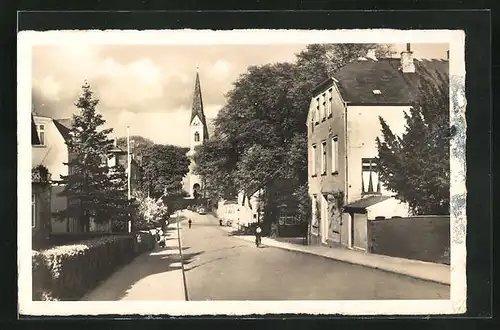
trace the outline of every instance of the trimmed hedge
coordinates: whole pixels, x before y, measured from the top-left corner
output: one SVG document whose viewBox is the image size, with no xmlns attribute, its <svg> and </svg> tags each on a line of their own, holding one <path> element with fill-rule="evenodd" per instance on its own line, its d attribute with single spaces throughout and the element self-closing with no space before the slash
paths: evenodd
<svg viewBox="0 0 500 330">
<path fill-rule="evenodd" d="M 109 276 L 119 267 L 131 262 L 137 255 L 154 248 L 154 240 L 151 234 L 137 233 L 137 236 L 109 236 L 91 239 L 74 244 L 58 246 L 39 252 L 33 251 L 32 255 L 33 289 L 33 300 L 78 300 Z"/>
</svg>

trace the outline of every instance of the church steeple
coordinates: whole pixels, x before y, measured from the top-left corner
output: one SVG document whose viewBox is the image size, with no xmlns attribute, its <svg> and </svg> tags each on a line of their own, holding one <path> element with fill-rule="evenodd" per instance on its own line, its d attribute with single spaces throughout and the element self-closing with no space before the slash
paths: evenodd
<svg viewBox="0 0 500 330">
<path fill-rule="evenodd" d="M 197 65 L 197 70 L 193 97 L 192 108 L 192 112 L 190 122 L 192 125 L 194 118 L 198 116 L 199 120 L 200 120 L 203 127 L 203 140 L 208 139 L 208 130 L 205 116 L 203 107 L 203 103 L 201 89 L 199 74 L 199 69 Z"/>
</svg>

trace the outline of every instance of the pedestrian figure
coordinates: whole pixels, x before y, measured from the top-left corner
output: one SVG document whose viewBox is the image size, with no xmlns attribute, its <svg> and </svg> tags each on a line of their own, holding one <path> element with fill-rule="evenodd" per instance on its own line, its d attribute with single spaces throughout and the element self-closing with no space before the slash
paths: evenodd
<svg viewBox="0 0 500 330">
<path fill-rule="evenodd" d="M 258 224 L 257 227 L 255 231 L 255 235 L 256 237 L 255 241 L 256 247 L 259 247 L 261 243 L 261 234 L 262 230 Z"/>
<path fill-rule="evenodd" d="M 219 222 L 220 226 L 223 226 L 223 223 L 222 219 L 219 219 Z"/>
<path fill-rule="evenodd" d="M 189 218 L 188 223 L 189 228 L 191 228 L 192 224 L 192 220 L 190 219 Z"/>
</svg>

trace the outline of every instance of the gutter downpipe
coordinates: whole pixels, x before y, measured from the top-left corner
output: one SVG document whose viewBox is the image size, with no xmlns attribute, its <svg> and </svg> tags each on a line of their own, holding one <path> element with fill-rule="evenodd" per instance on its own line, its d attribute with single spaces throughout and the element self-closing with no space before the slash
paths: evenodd
<svg viewBox="0 0 500 330">
<path fill-rule="evenodd" d="M 344 133 L 345 153 L 345 195 L 345 200 L 344 205 L 347 205 L 348 201 L 348 195 L 349 197 L 348 190 L 348 135 L 348 127 L 347 114 L 348 102 L 344 101 L 343 103 L 344 107 L 344 123 L 345 129 Z M 349 215 L 348 225 L 347 232 L 348 230 L 347 244 L 348 248 L 351 248 L 351 234 L 352 226 L 351 222 L 352 220 L 350 216 Z M 343 210 L 341 210 L 342 213 L 341 217 L 343 217 Z"/>
</svg>

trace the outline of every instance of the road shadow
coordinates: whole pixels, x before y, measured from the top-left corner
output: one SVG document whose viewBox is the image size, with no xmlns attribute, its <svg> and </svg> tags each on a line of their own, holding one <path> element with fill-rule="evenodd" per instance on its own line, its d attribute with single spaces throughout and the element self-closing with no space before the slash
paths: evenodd
<svg viewBox="0 0 500 330">
<path fill-rule="evenodd" d="M 81 300 L 86 301 L 116 301 L 125 298 L 131 289 L 141 281 L 151 276 L 165 274 L 182 269 L 182 262 L 186 261 L 190 263 L 193 258 L 202 253 L 195 253 L 183 254 L 183 260 L 179 254 L 168 254 L 168 250 L 178 250 L 177 247 L 171 247 L 161 248 L 156 246 L 154 250 L 136 257 L 130 264 L 124 266 L 98 285 L 95 289 L 84 296 Z M 189 249 L 189 246 L 182 249 L 185 250 Z M 157 280 L 162 280 L 159 276 Z"/>
</svg>

